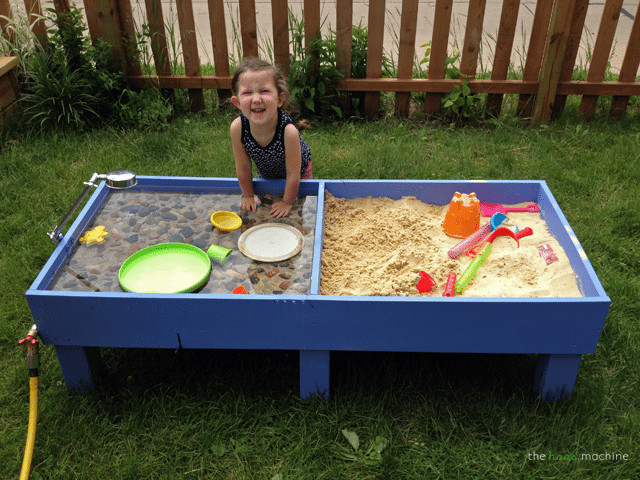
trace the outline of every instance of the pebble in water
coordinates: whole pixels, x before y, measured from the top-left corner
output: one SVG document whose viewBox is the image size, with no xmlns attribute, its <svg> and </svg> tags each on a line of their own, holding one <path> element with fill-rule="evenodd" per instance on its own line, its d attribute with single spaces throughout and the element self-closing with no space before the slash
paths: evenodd
<svg viewBox="0 0 640 480">
<path fill-rule="evenodd" d="M 282 219 L 274 219 L 267 213 L 274 196 L 264 196 L 264 206 L 259 206 L 256 212 L 242 212 L 243 226 L 234 232 L 220 232 L 212 226 L 209 220 L 211 213 L 218 210 L 239 211 L 241 194 L 197 194 L 163 193 L 125 190 L 111 192 L 88 230 L 102 224 L 111 233 L 104 244 L 90 246 L 78 245 L 68 261 L 69 265 L 77 275 L 63 268 L 52 286 L 52 290 L 122 292 L 118 279 L 119 268 L 129 256 L 143 248 L 153 245 L 170 242 L 188 243 L 206 251 L 212 243 L 234 250 L 227 262 L 223 266 L 212 261 L 212 271 L 207 283 L 200 289 L 199 293 L 229 293 L 236 287 L 242 285 L 252 294 L 308 294 L 310 287 L 317 200 L 315 196 L 304 197 L 297 200 L 292 209 L 290 216 Z M 303 251 L 288 261 L 276 263 L 256 262 L 247 258 L 238 250 L 237 243 L 239 236 L 251 226 L 268 222 L 279 222 L 294 226 L 306 237 Z"/>
</svg>

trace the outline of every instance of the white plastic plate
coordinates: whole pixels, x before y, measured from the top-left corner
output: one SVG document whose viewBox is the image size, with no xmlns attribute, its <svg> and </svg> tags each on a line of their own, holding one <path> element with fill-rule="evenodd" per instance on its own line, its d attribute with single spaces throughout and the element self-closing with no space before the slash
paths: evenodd
<svg viewBox="0 0 640 480">
<path fill-rule="evenodd" d="M 240 251 L 247 257 L 260 262 L 276 262 L 288 259 L 296 255 L 302 250 L 304 243 L 304 237 L 300 231 L 294 227 L 286 224 L 276 223 L 265 223 L 253 227 L 244 232 L 238 239 L 238 246 Z"/>
</svg>

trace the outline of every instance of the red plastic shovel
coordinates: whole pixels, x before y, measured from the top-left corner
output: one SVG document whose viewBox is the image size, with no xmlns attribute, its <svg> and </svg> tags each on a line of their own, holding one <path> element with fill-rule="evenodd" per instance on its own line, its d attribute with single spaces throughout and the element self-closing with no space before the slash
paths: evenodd
<svg viewBox="0 0 640 480">
<path fill-rule="evenodd" d="M 510 211 L 517 212 L 533 212 L 531 213 L 539 212 L 539 208 L 537 204 L 531 204 L 524 207 L 505 207 L 504 205 L 497 203 L 480 203 L 480 207 L 483 215 L 486 216 L 491 216 L 496 213 L 500 213 L 505 214 Z"/>
</svg>

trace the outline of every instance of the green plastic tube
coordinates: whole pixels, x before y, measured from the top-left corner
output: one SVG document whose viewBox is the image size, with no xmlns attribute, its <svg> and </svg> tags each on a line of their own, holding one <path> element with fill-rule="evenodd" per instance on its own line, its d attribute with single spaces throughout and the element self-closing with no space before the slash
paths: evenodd
<svg viewBox="0 0 640 480">
<path fill-rule="evenodd" d="M 455 288 L 456 294 L 461 294 L 475 277 L 479 268 L 488 257 L 492 249 L 492 243 L 486 242 L 476 257 L 467 267 L 456 283 Z"/>
</svg>

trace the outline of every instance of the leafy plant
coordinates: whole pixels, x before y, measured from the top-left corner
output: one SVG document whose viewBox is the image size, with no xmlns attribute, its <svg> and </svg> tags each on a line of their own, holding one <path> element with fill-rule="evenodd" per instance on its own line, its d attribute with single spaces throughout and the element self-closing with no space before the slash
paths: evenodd
<svg viewBox="0 0 640 480">
<path fill-rule="evenodd" d="M 33 25 L 29 23 L 29 18 L 25 15 L 10 15 L 9 17 L 0 15 L 0 19 L 6 24 L 0 36 L 0 56 L 13 56 L 17 57 L 19 61 L 15 70 L 18 83 L 22 86 L 26 79 L 25 65 L 31 57 L 42 51 L 43 48 L 41 44 L 33 30 Z"/>
<path fill-rule="evenodd" d="M 304 24 L 302 20 L 298 20 L 290 10 L 289 14 L 292 37 L 291 43 L 292 49 L 290 61 L 289 86 L 292 100 L 300 110 L 301 115 L 314 115 L 328 117 L 342 117 L 342 111 L 339 105 L 340 92 L 337 88 L 337 82 L 343 76 L 337 68 L 335 42 L 324 38 L 319 35 L 309 41 L 308 48 L 305 48 Z"/>
<path fill-rule="evenodd" d="M 352 449 L 340 445 L 337 454 L 341 459 L 349 461 L 358 462 L 368 465 L 374 465 L 382 462 L 382 452 L 389 444 L 389 440 L 382 436 L 376 436 L 371 442 L 366 451 L 361 450 L 359 437 L 356 432 L 343 428 L 342 433 Z"/>
<path fill-rule="evenodd" d="M 109 65 L 112 46 L 101 40 L 92 43 L 84 34 L 85 28 L 81 9 L 72 5 L 70 11 L 57 13 L 50 8 L 48 18 L 53 25 L 48 32 L 50 38 L 48 48 L 42 50 L 28 60 L 26 67 L 27 78 L 26 92 L 21 98 L 26 124 L 37 129 L 45 129 L 58 127 L 82 130 L 90 126 L 99 124 L 110 117 L 112 109 L 124 87 L 123 73 L 111 71 Z"/>
<path fill-rule="evenodd" d="M 139 91 L 133 91 L 129 89 L 125 89 L 120 96 L 116 107 L 119 116 L 120 126 L 127 128 L 132 128 L 145 131 L 151 131 L 163 129 L 167 127 L 174 110 L 172 106 L 168 101 L 164 99 L 159 91 L 153 88 L 149 88 Z"/>
<path fill-rule="evenodd" d="M 464 79 L 461 85 L 454 85 L 452 93 L 443 94 L 441 102 L 443 114 L 451 120 L 458 123 L 467 121 L 473 117 L 478 115 L 479 105 L 481 100 L 478 94 L 472 94 L 468 84 L 468 80 Z"/>
<path fill-rule="evenodd" d="M 458 49 L 454 49 L 453 54 L 447 53 L 445 61 L 445 73 L 444 78 L 449 79 L 455 79 L 459 78 L 461 73 L 456 64 L 460 60 L 461 54 Z M 431 42 L 429 42 L 420 46 L 426 50 L 423 57 L 419 63 L 419 70 L 418 77 L 426 78 L 428 74 L 428 67 L 431 55 Z M 426 69 L 421 67 L 426 64 Z"/>
</svg>

